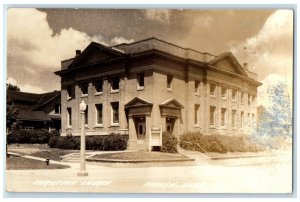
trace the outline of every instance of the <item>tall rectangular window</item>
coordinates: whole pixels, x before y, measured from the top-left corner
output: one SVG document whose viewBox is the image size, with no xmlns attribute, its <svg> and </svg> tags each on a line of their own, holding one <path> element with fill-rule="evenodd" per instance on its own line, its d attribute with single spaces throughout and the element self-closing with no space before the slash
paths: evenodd
<svg viewBox="0 0 300 202">
<path fill-rule="evenodd" d="M 119 102 L 113 102 L 111 103 L 112 115 L 112 124 L 118 124 L 119 122 Z"/>
<path fill-rule="evenodd" d="M 67 100 L 69 100 L 73 98 L 73 86 L 68 86 L 66 87 L 67 95 Z"/>
<path fill-rule="evenodd" d="M 236 126 L 236 113 L 237 111 L 236 110 L 232 110 L 232 120 L 231 118 L 232 122 L 231 120 L 232 123 L 231 124 L 234 129 Z"/>
<path fill-rule="evenodd" d="M 88 124 L 88 105 L 86 106 L 85 115 L 85 124 Z"/>
<path fill-rule="evenodd" d="M 210 125 L 215 125 L 215 115 L 216 107 L 214 106 L 210 106 Z"/>
<path fill-rule="evenodd" d="M 88 95 L 88 83 L 81 83 L 80 86 L 81 91 L 81 95 L 84 96 Z"/>
<path fill-rule="evenodd" d="M 61 104 L 55 104 L 55 114 L 61 114 Z"/>
<path fill-rule="evenodd" d="M 199 104 L 195 104 L 194 108 L 195 107 L 194 111 L 195 109 L 194 114 L 194 123 L 195 125 L 199 125 L 199 111 L 200 105 Z"/>
<path fill-rule="evenodd" d="M 237 91 L 236 89 L 232 89 L 232 100 L 235 101 L 236 101 Z"/>
<path fill-rule="evenodd" d="M 222 108 L 221 111 L 221 126 L 226 126 L 226 110 L 227 112 L 226 108 Z"/>
<path fill-rule="evenodd" d="M 216 88 L 216 84 L 211 83 L 210 86 L 210 96 L 216 97 L 215 96 Z"/>
<path fill-rule="evenodd" d="M 103 79 L 99 79 L 99 80 L 94 81 L 94 85 L 96 94 L 101 94 L 103 91 Z"/>
<path fill-rule="evenodd" d="M 255 124 L 256 123 L 255 114 L 252 114 L 252 124 Z"/>
<path fill-rule="evenodd" d="M 241 104 L 244 104 L 244 92 L 241 92 Z"/>
<path fill-rule="evenodd" d="M 172 90 L 172 88 L 173 76 L 169 75 L 167 75 L 167 88 L 168 90 Z"/>
<path fill-rule="evenodd" d="M 119 77 L 113 77 L 110 82 L 111 82 L 111 92 L 119 92 L 119 84 L 120 80 Z"/>
<path fill-rule="evenodd" d="M 251 123 L 250 120 L 251 122 L 250 117 L 250 113 L 248 113 L 248 124 L 250 127 Z"/>
<path fill-rule="evenodd" d="M 255 101 L 256 103 L 256 96 L 252 96 L 252 103 L 254 107 L 256 105 Z"/>
<path fill-rule="evenodd" d="M 195 84 L 195 90 L 194 88 L 195 95 L 199 95 L 200 81 L 197 81 L 196 79 Z"/>
<path fill-rule="evenodd" d="M 96 107 L 96 124 L 98 125 L 102 125 L 103 123 L 103 105 L 101 104 L 97 104 L 95 105 Z"/>
<path fill-rule="evenodd" d="M 244 112 L 241 112 L 240 119 L 240 127 L 243 128 L 244 122 Z"/>
<path fill-rule="evenodd" d="M 139 90 L 140 89 L 144 89 L 144 73 L 138 73 L 137 75 L 138 89 Z"/>
<path fill-rule="evenodd" d="M 67 123 L 68 127 L 71 127 L 72 125 L 72 112 L 71 108 L 67 108 Z"/>
<path fill-rule="evenodd" d="M 248 104 L 250 107 L 251 103 L 251 95 L 248 94 Z"/>
<path fill-rule="evenodd" d="M 222 86 L 221 89 L 221 97 L 222 99 L 226 99 L 227 97 L 227 87 L 226 86 Z"/>
</svg>

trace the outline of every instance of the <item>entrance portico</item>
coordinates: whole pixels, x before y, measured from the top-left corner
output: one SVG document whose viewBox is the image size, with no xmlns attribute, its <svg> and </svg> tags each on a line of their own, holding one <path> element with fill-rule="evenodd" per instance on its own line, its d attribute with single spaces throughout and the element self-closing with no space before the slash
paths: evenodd
<svg viewBox="0 0 300 202">
<path fill-rule="evenodd" d="M 149 132 L 151 121 L 151 113 L 153 104 L 148 101 L 138 97 L 136 97 L 125 105 L 125 108 L 128 119 L 129 135 L 128 148 L 131 149 L 147 149 L 148 147 L 149 136 Z"/>
</svg>

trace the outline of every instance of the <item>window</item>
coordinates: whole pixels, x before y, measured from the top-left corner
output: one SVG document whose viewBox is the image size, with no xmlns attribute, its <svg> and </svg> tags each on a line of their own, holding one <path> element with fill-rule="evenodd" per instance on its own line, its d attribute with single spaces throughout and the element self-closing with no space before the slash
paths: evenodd
<svg viewBox="0 0 300 202">
<path fill-rule="evenodd" d="M 248 113 L 248 121 L 247 121 L 249 126 L 250 124 L 251 126 L 251 124 L 250 120 L 251 122 L 250 117 L 250 113 Z"/>
<path fill-rule="evenodd" d="M 173 76 L 169 75 L 167 75 L 167 88 L 168 90 L 172 90 L 172 86 Z"/>
<path fill-rule="evenodd" d="M 248 104 L 250 107 L 251 103 L 251 95 L 248 94 Z"/>
<path fill-rule="evenodd" d="M 68 127 L 71 127 L 72 125 L 72 112 L 71 108 L 67 108 L 67 123 Z"/>
<path fill-rule="evenodd" d="M 199 95 L 199 93 L 200 81 L 195 81 L 195 90 L 194 88 L 195 95 Z"/>
<path fill-rule="evenodd" d="M 137 76 L 138 90 L 144 89 L 144 73 L 138 73 Z"/>
<path fill-rule="evenodd" d="M 195 109 L 195 111 L 194 114 L 195 112 L 194 117 L 194 123 L 195 125 L 199 125 L 199 111 L 200 105 L 199 104 L 195 104 L 194 108 L 195 107 L 194 111 Z"/>
<path fill-rule="evenodd" d="M 85 123 L 87 126 L 88 122 L 88 105 L 86 106 L 85 115 Z"/>
<path fill-rule="evenodd" d="M 96 124 L 98 125 L 102 125 L 103 123 L 103 105 L 101 104 L 97 104 L 95 105 L 96 107 Z"/>
<path fill-rule="evenodd" d="M 88 94 L 88 83 L 82 83 L 81 85 L 80 83 L 81 95 L 82 96 L 87 96 Z"/>
<path fill-rule="evenodd" d="M 111 103 L 112 113 L 112 124 L 118 124 L 119 122 L 119 103 L 117 102 L 113 102 Z"/>
<path fill-rule="evenodd" d="M 232 128 L 235 128 L 236 126 L 236 113 L 237 111 L 236 110 L 232 110 Z"/>
<path fill-rule="evenodd" d="M 59 104 L 55 104 L 55 114 L 61 114 L 61 105 Z"/>
<path fill-rule="evenodd" d="M 226 108 L 222 108 L 221 111 L 221 126 L 226 126 L 226 110 L 227 112 Z"/>
<path fill-rule="evenodd" d="M 227 97 L 227 87 L 226 86 L 222 86 L 221 89 L 221 97 L 222 99 L 226 99 Z"/>
<path fill-rule="evenodd" d="M 252 103 L 255 108 L 255 106 L 256 96 L 252 96 Z"/>
<path fill-rule="evenodd" d="M 66 87 L 67 93 L 67 100 L 69 100 L 73 98 L 73 87 L 72 86 L 68 86 Z"/>
<path fill-rule="evenodd" d="M 240 122 L 241 126 L 241 128 L 243 128 L 244 122 L 244 112 L 241 112 Z"/>
<path fill-rule="evenodd" d="M 212 84 L 211 82 L 210 87 L 210 96 L 215 97 L 216 85 L 217 84 Z"/>
<path fill-rule="evenodd" d="M 119 84 L 120 80 L 119 77 L 115 77 L 111 79 L 111 92 L 119 92 Z"/>
<path fill-rule="evenodd" d="M 245 103 L 244 102 L 244 92 L 241 92 L 241 104 Z"/>
<path fill-rule="evenodd" d="M 214 106 L 210 106 L 210 125 L 215 125 L 215 115 L 216 107 Z"/>
<path fill-rule="evenodd" d="M 232 100 L 235 101 L 236 101 L 237 90 L 236 89 L 232 89 Z"/>
<path fill-rule="evenodd" d="M 252 114 L 252 124 L 255 124 L 256 122 L 255 118 L 255 114 Z"/>
<path fill-rule="evenodd" d="M 94 85 L 96 94 L 101 94 L 103 91 L 103 80 L 101 79 L 94 81 Z"/>
</svg>

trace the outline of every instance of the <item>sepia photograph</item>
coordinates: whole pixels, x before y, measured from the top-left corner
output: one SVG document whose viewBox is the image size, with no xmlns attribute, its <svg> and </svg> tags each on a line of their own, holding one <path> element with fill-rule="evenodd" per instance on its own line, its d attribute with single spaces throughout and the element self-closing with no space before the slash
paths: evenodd
<svg viewBox="0 0 300 202">
<path fill-rule="evenodd" d="M 5 188 L 8 193 L 121 193 L 246 194 L 293 194 L 293 109 L 294 23 L 295 11 L 291 8 L 200 8 L 69 8 L 15 7 L 6 8 L 6 80 L 6 121 Z"/>
</svg>

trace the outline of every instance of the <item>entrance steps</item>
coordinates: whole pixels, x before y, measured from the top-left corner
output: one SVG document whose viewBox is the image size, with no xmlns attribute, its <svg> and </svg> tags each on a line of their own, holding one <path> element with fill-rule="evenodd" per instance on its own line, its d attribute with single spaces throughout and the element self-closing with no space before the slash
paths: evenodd
<svg viewBox="0 0 300 202">
<path fill-rule="evenodd" d="M 61 161 L 66 162 L 80 162 L 80 153 L 72 153 L 61 157 Z M 86 153 L 85 156 L 87 158 L 93 155 L 93 153 Z"/>
<path fill-rule="evenodd" d="M 127 150 L 136 151 L 148 151 L 149 147 L 147 143 L 149 142 L 147 141 L 142 141 L 136 140 L 138 141 L 128 141 Z"/>
</svg>

